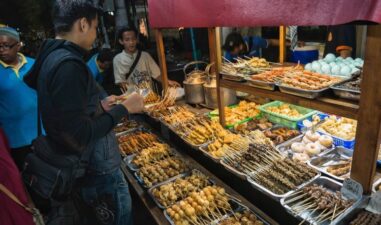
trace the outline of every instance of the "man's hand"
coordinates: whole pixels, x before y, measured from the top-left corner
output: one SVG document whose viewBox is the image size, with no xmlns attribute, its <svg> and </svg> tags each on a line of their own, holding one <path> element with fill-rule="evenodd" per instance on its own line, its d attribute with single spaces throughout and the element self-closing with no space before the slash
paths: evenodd
<svg viewBox="0 0 381 225">
<path fill-rule="evenodd" d="M 181 85 L 177 82 L 172 80 L 168 80 L 168 85 L 171 87 L 180 87 Z"/>
<path fill-rule="evenodd" d="M 107 97 L 101 101 L 102 106 L 105 111 L 109 111 L 112 107 L 113 104 L 117 101 L 118 97 L 119 96 L 111 95 Z"/>
<path fill-rule="evenodd" d="M 133 94 L 128 95 L 127 99 L 122 102 L 122 104 L 131 114 L 140 113 L 143 111 L 144 107 L 144 100 L 142 96 L 136 93 L 131 93 Z"/>
</svg>

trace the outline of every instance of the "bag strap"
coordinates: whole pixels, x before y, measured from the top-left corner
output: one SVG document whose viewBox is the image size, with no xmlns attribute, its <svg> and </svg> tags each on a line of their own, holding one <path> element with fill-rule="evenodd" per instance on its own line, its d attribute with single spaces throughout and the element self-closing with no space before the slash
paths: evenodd
<svg viewBox="0 0 381 225">
<path fill-rule="evenodd" d="M 136 67 L 140 59 L 142 51 L 140 50 L 139 49 L 136 57 L 133 63 L 130 68 L 129 72 L 125 75 L 125 79 L 128 80 L 129 77 Z"/>
<path fill-rule="evenodd" d="M 2 184 L 0 182 L 0 190 L 7 196 L 16 203 L 27 211 L 33 214 L 34 212 L 35 211 L 31 208 L 26 206 L 22 203 L 21 202 L 11 191 Z"/>
</svg>

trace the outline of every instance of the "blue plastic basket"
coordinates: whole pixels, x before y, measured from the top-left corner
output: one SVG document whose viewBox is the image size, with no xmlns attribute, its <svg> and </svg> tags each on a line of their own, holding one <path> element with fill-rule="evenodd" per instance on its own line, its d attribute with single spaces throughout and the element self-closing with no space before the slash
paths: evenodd
<svg viewBox="0 0 381 225">
<path fill-rule="evenodd" d="M 330 134 L 319 131 L 318 132 L 318 133 L 326 135 L 331 136 L 336 147 L 337 146 L 342 146 L 348 149 L 354 150 L 355 143 L 355 139 L 351 140 L 345 140 L 341 138 L 334 136 Z M 321 120 L 322 120 L 329 116 L 328 114 L 320 113 L 316 114 L 319 116 Z M 305 127 L 303 124 L 303 121 L 299 121 L 301 122 L 298 122 L 298 128 L 301 132 Z M 311 122 L 312 119 L 312 116 L 308 118 Z M 381 165 L 381 160 L 380 162 L 380 167 Z"/>
</svg>

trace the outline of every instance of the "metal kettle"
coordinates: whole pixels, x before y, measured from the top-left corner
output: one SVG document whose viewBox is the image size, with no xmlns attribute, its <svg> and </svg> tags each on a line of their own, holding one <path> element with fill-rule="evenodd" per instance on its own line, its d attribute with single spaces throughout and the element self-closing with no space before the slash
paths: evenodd
<svg viewBox="0 0 381 225">
<path fill-rule="evenodd" d="M 204 102 L 204 90 L 203 85 L 205 82 L 206 76 L 206 72 L 198 69 L 194 68 L 191 72 L 187 73 L 187 68 L 192 65 L 200 64 L 204 64 L 207 65 L 207 63 L 202 61 L 194 61 L 185 65 L 183 71 L 185 75 L 185 79 L 183 83 L 184 87 L 185 95 L 185 99 L 187 103 L 194 104 L 200 104 Z"/>
<path fill-rule="evenodd" d="M 217 87 L 216 74 L 214 73 L 210 73 L 210 69 L 214 66 L 214 62 L 209 64 L 208 65 L 205 70 L 206 76 L 206 80 L 203 86 L 204 88 L 205 100 L 205 104 L 207 108 L 211 108 L 213 109 L 218 107 L 217 92 Z M 225 88 L 220 88 L 220 90 L 222 101 L 224 106 L 234 104 L 237 102 L 236 92 L 233 90 Z"/>
</svg>

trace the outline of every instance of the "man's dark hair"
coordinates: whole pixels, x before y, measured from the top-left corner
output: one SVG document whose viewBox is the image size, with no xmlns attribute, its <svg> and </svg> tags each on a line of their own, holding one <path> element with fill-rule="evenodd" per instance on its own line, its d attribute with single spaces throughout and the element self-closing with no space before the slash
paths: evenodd
<svg viewBox="0 0 381 225">
<path fill-rule="evenodd" d="M 112 50 L 108 48 L 105 48 L 101 49 L 98 55 L 97 60 L 98 60 L 103 63 L 106 62 L 114 61 L 113 60 L 114 54 Z"/>
<path fill-rule="evenodd" d="M 231 32 L 226 38 L 225 42 L 223 46 L 223 49 L 230 52 L 231 51 L 232 51 L 237 47 L 238 47 L 242 44 L 244 44 L 244 42 L 243 38 L 240 33 L 235 32 Z"/>
<path fill-rule="evenodd" d="M 54 28 L 57 34 L 70 32 L 69 31 L 72 29 L 74 22 L 81 18 L 86 18 L 90 24 L 93 19 L 95 19 L 100 11 L 100 8 L 94 4 L 92 0 L 55 0 L 53 8 L 53 13 L 52 13 Z"/>
<path fill-rule="evenodd" d="M 123 27 L 125 28 L 121 28 L 119 31 L 118 35 L 118 39 L 121 40 L 123 39 L 123 34 L 126 32 L 134 32 L 137 38 L 138 36 L 138 32 L 136 28 L 132 27 Z"/>
</svg>

